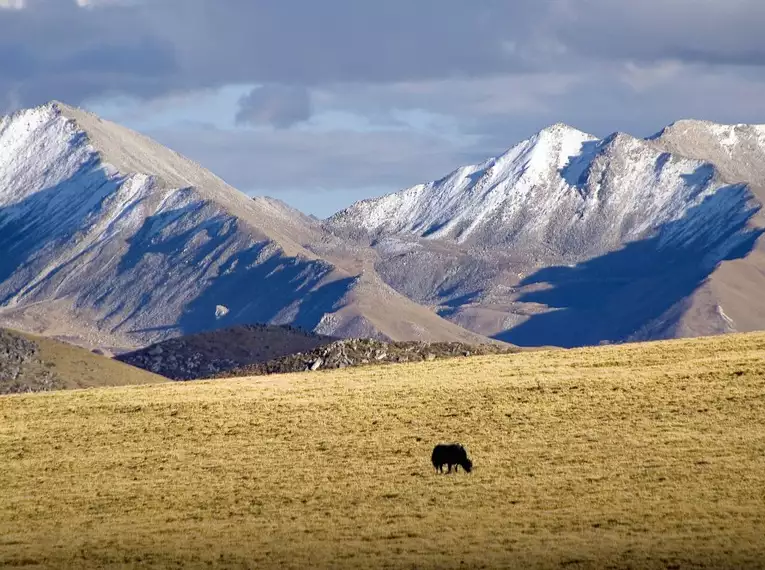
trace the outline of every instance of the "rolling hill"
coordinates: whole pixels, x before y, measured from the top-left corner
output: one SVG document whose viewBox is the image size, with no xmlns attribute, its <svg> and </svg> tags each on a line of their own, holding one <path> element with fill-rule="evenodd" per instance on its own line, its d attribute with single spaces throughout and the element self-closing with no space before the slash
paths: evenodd
<svg viewBox="0 0 765 570">
<path fill-rule="evenodd" d="M 85 349 L 51 339 L 0 328 L 0 395 L 17 393 L 130 385 L 166 382 L 166 378 L 91 352 Z"/>
</svg>

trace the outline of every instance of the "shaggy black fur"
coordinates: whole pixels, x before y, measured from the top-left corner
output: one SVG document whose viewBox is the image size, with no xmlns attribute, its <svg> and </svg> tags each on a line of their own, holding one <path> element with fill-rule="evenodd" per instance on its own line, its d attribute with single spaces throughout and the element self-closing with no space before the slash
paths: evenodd
<svg viewBox="0 0 765 570">
<path fill-rule="evenodd" d="M 453 465 L 458 471 L 458 466 L 462 466 L 465 472 L 469 473 L 472 469 L 472 462 L 468 457 L 465 449 L 461 444 L 440 444 L 436 445 L 433 451 L 431 459 L 434 467 L 439 473 L 443 473 L 443 465 L 448 465 L 448 469 L 447 473 L 451 472 Z"/>
</svg>

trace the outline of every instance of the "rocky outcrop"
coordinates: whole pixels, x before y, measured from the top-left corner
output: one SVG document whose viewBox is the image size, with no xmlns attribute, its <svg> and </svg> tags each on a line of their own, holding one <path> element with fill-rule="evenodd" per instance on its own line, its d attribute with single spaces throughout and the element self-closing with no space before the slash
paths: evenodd
<svg viewBox="0 0 765 570">
<path fill-rule="evenodd" d="M 120 358 L 123 362 L 166 377 L 175 380 L 190 380 L 216 374 L 237 367 L 237 362 L 230 359 L 207 358 L 200 352 L 192 350 L 184 341 L 167 341 L 173 343 L 172 348 L 155 345 L 143 351 L 132 353 L 129 359 Z"/>
<path fill-rule="evenodd" d="M 37 344 L 21 336 L 5 330 L 0 330 L 0 395 L 30 392 L 54 390 L 60 387 L 61 382 L 57 375 L 46 368 L 38 356 L 39 348 Z"/>
<path fill-rule="evenodd" d="M 190 380 L 218 375 L 230 370 L 255 363 L 265 362 L 299 352 L 312 350 L 321 345 L 333 342 L 336 338 L 316 334 L 290 325 L 262 325 L 258 324 L 235 327 L 172 339 L 152 345 L 141 350 L 117 356 L 121 362 L 176 380 Z"/>
<path fill-rule="evenodd" d="M 492 344 L 474 345 L 459 343 L 387 342 L 370 339 L 347 339 L 334 342 L 311 351 L 294 354 L 262 363 L 256 363 L 212 376 L 217 378 L 253 376 L 273 374 L 325 370 L 377 364 L 419 362 L 449 358 L 496 354 L 507 354 L 520 351 L 511 345 Z"/>
</svg>

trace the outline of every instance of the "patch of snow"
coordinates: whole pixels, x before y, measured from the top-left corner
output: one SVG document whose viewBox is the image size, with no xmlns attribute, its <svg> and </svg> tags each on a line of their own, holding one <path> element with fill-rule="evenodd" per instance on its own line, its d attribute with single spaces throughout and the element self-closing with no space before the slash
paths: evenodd
<svg viewBox="0 0 765 570">
<path fill-rule="evenodd" d="M 721 305 L 717 304 L 716 307 L 716 312 L 722 319 L 725 323 L 727 331 L 730 332 L 736 332 L 736 328 L 735 323 L 724 311 Z"/>
</svg>

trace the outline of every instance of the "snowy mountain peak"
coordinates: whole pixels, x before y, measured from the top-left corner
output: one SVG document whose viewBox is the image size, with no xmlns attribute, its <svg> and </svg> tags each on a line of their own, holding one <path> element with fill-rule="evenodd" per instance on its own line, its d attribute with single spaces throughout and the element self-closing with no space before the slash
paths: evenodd
<svg viewBox="0 0 765 570">
<path fill-rule="evenodd" d="M 650 139 L 653 144 L 667 152 L 693 158 L 714 164 L 722 179 L 729 183 L 745 182 L 749 184 L 760 200 L 765 201 L 765 124 L 721 124 L 707 121 L 691 120 L 682 120 L 672 124 Z"/>
<path fill-rule="evenodd" d="M 739 123 L 720 123 L 712 121 L 700 119 L 681 119 L 671 123 L 666 129 L 679 129 L 688 130 L 702 128 L 712 130 L 726 130 L 738 128 L 763 128 L 765 125 L 761 124 Z"/>
<path fill-rule="evenodd" d="M 431 340 L 484 340 L 388 289 L 372 274 L 358 278 L 358 261 L 339 247 L 321 255 L 302 245 L 320 243 L 329 251 L 337 242 L 318 223 L 273 199 L 250 199 L 192 161 L 131 130 L 57 101 L 0 118 L 0 270 L 0 325 L 73 339 L 89 346 L 107 346 L 109 350 L 132 347 L 176 335 L 240 324 L 264 323 L 293 324 L 330 335 L 377 336 Z"/>
<path fill-rule="evenodd" d="M 13 116 L 2 120 L 14 125 L 14 129 L 26 130 L 26 137 L 50 151 L 66 138 L 70 153 L 77 149 L 77 156 L 89 156 L 88 160 L 114 177 L 140 175 L 150 180 L 153 199 L 160 199 L 165 192 L 192 189 L 198 197 L 221 209 L 237 211 L 241 223 L 247 225 L 254 234 L 274 240 L 289 255 L 314 256 L 299 244 L 310 240 L 314 224 L 307 225 L 295 216 L 286 224 L 283 216 L 275 217 L 273 209 L 237 190 L 202 166 L 146 136 L 123 126 L 104 119 L 93 113 L 58 101 L 52 101 L 35 108 L 21 111 Z M 42 152 L 39 163 L 47 165 L 63 163 L 58 159 Z M 44 141 L 55 141 L 49 145 Z"/>
<path fill-rule="evenodd" d="M 326 223 L 332 228 L 362 228 L 372 233 L 411 233 L 430 238 L 452 239 L 462 243 L 474 238 L 481 232 L 501 230 L 502 220 L 508 220 L 525 204 L 536 201 L 546 202 L 548 192 L 555 192 L 555 183 L 560 180 L 560 171 L 582 154 L 585 143 L 596 141 L 595 137 L 563 124 L 557 124 L 546 128 L 518 144 L 503 154 L 479 164 L 459 168 L 440 180 L 420 185 L 376 199 L 361 201 L 330 218 Z"/>
<path fill-rule="evenodd" d="M 465 326 L 517 344 L 573 346 L 616 340 L 694 335 L 748 326 L 762 326 L 765 304 L 759 301 L 765 282 L 762 207 L 765 197 L 765 150 L 758 126 L 682 121 L 646 140 L 618 131 L 600 140 L 560 124 L 546 128 L 495 159 L 456 170 L 445 178 L 378 199 L 358 203 L 326 221 L 327 227 L 341 234 L 351 228 L 367 228 L 379 258 L 374 267 L 391 286 L 418 301 L 439 308 L 441 314 Z M 738 317 L 721 317 L 717 308 L 724 305 L 726 315 L 738 310 Z"/>
<path fill-rule="evenodd" d="M 534 159 L 530 165 L 545 171 L 551 164 L 559 168 L 564 167 L 572 157 L 579 155 L 585 142 L 594 141 L 596 137 L 562 123 L 558 123 L 544 129 L 526 141 L 514 147 L 503 156 L 518 156 L 517 151 L 526 147 L 532 147 L 534 152 L 530 155 Z"/>
<path fill-rule="evenodd" d="M 536 135 L 537 137 L 548 136 L 580 136 L 589 137 L 593 136 L 565 123 L 559 122 L 541 129 Z"/>
<path fill-rule="evenodd" d="M 710 199 L 726 186 L 717 170 L 706 162 L 668 153 L 656 143 L 617 132 L 601 140 L 565 125 L 553 125 L 517 145 L 501 156 L 481 164 L 458 169 L 443 179 L 374 200 L 360 202 L 329 219 L 326 226 L 335 229 L 364 228 L 375 236 L 413 236 L 429 239 L 439 239 L 482 248 L 499 246 L 511 248 L 528 259 L 538 258 L 578 260 L 609 251 L 627 242 L 654 235 L 667 225 L 692 215 L 707 221 L 714 213 L 698 208 L 709 198 L 715 209 L 736 211 L 746 218 L 750 209 L 745 205 L 752 195 L 745 191 L 724 191 L 717 201 Z M 673 225 L 664 242 L 697 240 L 699 228 L 689 222 L 688 226 Z"/>
<path fill-rule="evenodd" d="M 718 142 L 726 146 L 731 146 L 737 143 L 739 138 L 753 135 L 759 138 L 765 136 L 765 124 L 747 124 L 743 123 L 733 124 L 718 123 L 706 120 L 690 119 L 682 119 L 672 123 L 652 136 L 647 140 L 657 140 L 677 138 L 682 138 L 686 144 L 693 144 L 694 140 L 700 137 L 707 138 L 711 137 L 716 138 Z"/>
</svg>

